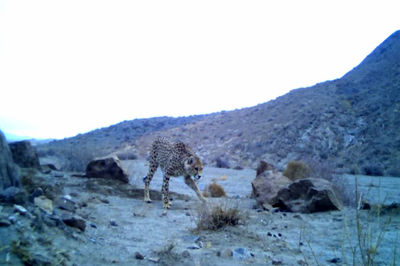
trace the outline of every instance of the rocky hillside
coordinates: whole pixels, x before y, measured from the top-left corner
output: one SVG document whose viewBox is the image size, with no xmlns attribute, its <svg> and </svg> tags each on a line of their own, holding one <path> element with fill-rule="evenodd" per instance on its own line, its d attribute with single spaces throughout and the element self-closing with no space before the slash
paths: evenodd
<svg viewBox="0 0 400 266">
<path fill-rule="evenodd" d="M 321 83 L 312 87 L 298 89 L 274 100 L 254 107 L 208 115 L 185 118 L 159 118 L 129 121 L 107 128 L 98 130 L 66 140 L 51 143 L 45 147 L 69 145 L 73 148 L 89 146 L 104 147 L 104 151 L 130 151 L 141 157 L 146 157 L 152 139 L 159 134 L 188 142 L 205 160 L 208 164 L 233 167 L 254 167 L 261 158 L 283 168 L 289 160 L 299 159 L 326 162 L 345 172 L 359 171 L 366 174 L 377 175 L 393 175 L 400 176 L 400 115 L 400 31 L 393 34 L 372 52 L 363 62 L 340 79 Z M 141 125 L 148 123 L 146 127 L 134 127 L 135 122 Z"/>
<path fill-rule="evenodd" d="M 360 171 L 366 174 L 377 175 L 383 174 L 400 176 L 400 113 L 400 31 L 393 34 L 378 47 L 358 66 L 348 73 L 343 78 L 318 84 L 312 87 L 297 89 L 275 100 L 250 108 L 217 114 L 202 120 L 176 128 L 145 135 L 135 141 L 134 147 L 143 155 L 153 137 L 160 134 L 183 140 L 192 144 L 208 162 L 224 162 L 232 167 L 249 165 L 253 166 L 260 158 L 269 161 L 283 168 L 289 160 L 298 159 L 328 161 L 345 172 Z"/>
</svg>

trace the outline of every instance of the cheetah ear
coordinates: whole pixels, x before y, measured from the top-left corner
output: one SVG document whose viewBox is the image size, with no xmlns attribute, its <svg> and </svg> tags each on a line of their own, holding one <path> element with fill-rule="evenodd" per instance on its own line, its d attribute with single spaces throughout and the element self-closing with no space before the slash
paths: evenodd
<svg viewBox="0 0 400 266">
<path fill-rule="evenodd" d="M 188 164 L 191 165 L 195 162 L 194 161 L 193 157 L 190 157 L 187 161 Z"/>
</svg>

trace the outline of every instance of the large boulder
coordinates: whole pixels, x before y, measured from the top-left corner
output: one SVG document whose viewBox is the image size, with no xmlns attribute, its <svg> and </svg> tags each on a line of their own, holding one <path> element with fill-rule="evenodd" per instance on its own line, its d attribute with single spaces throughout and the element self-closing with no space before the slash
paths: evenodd
<svg viewBox="0 0 400 266">
<path fill-rule="evenodd" d="M 316 178 L 307 178 L 305 179 L 300 179 L 282 189 L 280 189 L 276 196 L 272 201 L 272 205 L 279 208 L 284 211 L 294 212 L 309 213 L 336 210 L 340 210 L 342 207 L 342 203 L 335 192 L 332 183 L 324 179 Z"/>
<path fill-rule="evenodd" d="M 20 179 L 18 166 L 13 162 L 13 158 L 11 152 L 7 143 L 5 137 L 0 130 L 0 192 L 10 187 L 20 187 Z"/>
<path fill-rule="evenodd" d="M 125 183 L 129 183 L 128 175 L 126 170 L 125 170 L 117 156 L 109 156 L 111 157 L 97 158 L 88 163 L 86 169 L 86 177 L 92 177 L 112 179 L 116 179 L 121 181 Z"/>
<path fill-rule="evenodd" d="M 9 144 L 13 159 L 15 163 L 24 168 L 33 168 L 40 169 L 39 157 L 38 156 L 35 149 L 31 144 L 29 141 L 17 141 L 19 142 L 14 142 Z"/>
<path fill-rule="evenodd" d="M 271 205 L 273 204 L 278 192 L 292 182 L 291 180 L 284 176 L 279 172 L 271 170 L 264 170 L 263 172 L 259 171 L 260 172 L 252 182 L 252 196 L 256 199 L 258 204 L 262 206 L 262 205 L 267 204 Z"/>
<path fill-rule="evenodd" d="M 22 189 L 20 179 L 20 172 L 18 167 L 13 161 L 11 152 L 4 136 L 0 130 L 0 202 L 5 202 L 17 204 L 23 204 L 26 200 L 26 192 Z"/>
</svg>

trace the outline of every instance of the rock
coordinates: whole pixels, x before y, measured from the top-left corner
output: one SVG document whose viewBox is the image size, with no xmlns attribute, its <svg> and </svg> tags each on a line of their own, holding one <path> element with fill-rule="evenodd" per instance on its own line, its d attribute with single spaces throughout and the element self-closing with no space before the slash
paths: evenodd
<svg viewBox="0 0 400 266">
<path fill-rule="evenodd" d="M 22 215 L 28 214 L 26 213 L 28 212 L 27 209 L 20 205 L 15 204 L 14 206 L 14 210 Z"/>
<path fill-rule="evenodd" d="M 256 171 L 256 176 L 257 176 L 268 170 L 270 170 L 274 171 L 275 169 L 275 167 L 273 165 L 266 162 L 262 160 L 261 160 L 258 165 Z"/>
<path fill-rule="evenodd" d="M 112 179 L 116 179 L 121 181 L 125 183 L 129 183 L 128 175 L 126 171 L 122 165 L 120 161 L 115 155 L 111 157 L 107 157 L 94 159 L 87 165 L 86 172 L 86 177 L 92 177 Z"/>
<path fill-rule="evenodd" d="M 118 225 L 116 221 L 115 220 L 111 220 L 110 223 L 111 226 L 113 226 L 117 227 Z"/>
<path fill-rule="evenodd" d="M 75 211 L 77 207 L 75 202 L 66 198 L 67 197 L 60 197 L 62 198 L 57 198 L 55 201 L 55 205 L 57 208 L 71 212 L 75 212 Z"/>
<path fill-rule="evenodd" d="M 184 250 L 182 253 L 182 257 L 184 258 L 188 258 L 191 257 L 190 252 L 188 250 Z"/>
<path fill-rule="evenodd" d="M 48 214 L 51 215 L 53 211 L 53 204 L 52 200 L 49 199 L 42 195 L 43 196 L 36 197 L 34 198 L 34 202 L 35 206 L 39 207 L 40 209 L 44 211 Z"/>
<path fill-rule="evenodd" d="M 158 257 L 150 257 L 147 259 L 151 262 L 156 263 L 160 262 L 160 258 Z"/>
<path fill-rule="evenodd" d="M 200 236 L 196 235 L 186 235 L 182 237 L 182 241 L 186 242 L 187 243 L 195 243 L 199 241 L 200 241 Z"/>
<path fill-rule="evenodd" d="M 18 166 L 14 163 L 11 151 L 2 132 L 0 130 L 0 193 L 5 189 L 9 187 L 20 187 L 21 184 L 20 179 L 20 174 Z"/>
<path fill-rule="evenodd" d="M 57 169 L 55 165 L 53 164 L 42 164 L 40 165 L 42 173 L 46 174 L 50 174 L 52 171 L 56 171 Z"/>
<path fill-rule="evenodd" d="M 78 217 L 64 214 L 61 219 L 67 225 L 71 227 L 77 228 L 83 232 L 85 231 L 86 225 L 86 221 Z"/>
<path fill-rule="evenodd" d="M 36 188 L 29 196 L 29 201 L 33 203 L 35 198 L 43 195 L 44 193 L 42 189 L 43 188 L 38 187 L 40 188 Z"/>
<path fill-rule="evenodd" d="M 263 172 L 256 177 L 252 182 L 252 195 L 256 198 L 257 202 L 261 206 L 266 203 L 272 205 L 275 203 L 274 200 L 276 198 L 278 191 L 285 187 L 292 182 L 287 177 L 283 176 L 280 172 L 276 172 L 269 170 Z"/>
<path fill-rule="evenodd" d="M 220 256 L 223 257 L 227 258 L 228 257 L 232 257 L 233 255 L 233 251 L 231 249 L 227 248 L 225 249 L 221 252 L 220 251 Z"/>
<path fill-rule="evenodd" d="M 1 192 L 0 193 L 0 202 L 3 202 L 15 204 L 20 204 L 18 205 L 24 204 L 27 200 L 27 195 L 25 191 L 22 188 L 13 186 L 7 188 Z"/>
<path fill-rule="evenodd" d="M 0 227 L 7 227 L 11 225 L 11 222 L 8 220 L 4 218 L 0 218 Z"/>
<path fill-rule="evenodd" d="M 306 213 L 320 212 L 334 210 L 338 210 L 342 209 L 342 203 L 334 191 L 332 183 L 326 180 L 317 178 L 307 178 L 298 180 L 297 180 L 279 191 L 274 199 L 273 207 L 278 207 L 284 211 Z"/>
<path fill-rule="evenodd" d="M 237 260 L 245 260 L 251 258 L 252 256 L 251 252 L 250 252 L 245 248 L 237 248 L 233 250 L 232 253 L 233 258 Z"/>
<path fill-rule="evenodd" d="M 135 254 L 135 259 L 142 260 L 144 259 L 144 257 L 140 252 L 136 251 Z"/>
<path fill-rule="evenodd" d="M 9 144 L 12 155 L 14 162 L 20 166 L 20 167 L 29 168 L 41 169 L 39 161 L 39 158 L 36 152 L 36 150 L 31 144 L 29 141 L 17 141 L 19 142 L 14 142 Z"/>
</svg>

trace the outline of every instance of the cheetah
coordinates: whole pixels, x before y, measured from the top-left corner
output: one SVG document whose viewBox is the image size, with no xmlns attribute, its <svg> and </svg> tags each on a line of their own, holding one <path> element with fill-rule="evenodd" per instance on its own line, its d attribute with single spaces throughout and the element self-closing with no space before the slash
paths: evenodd
<svg viewBox="0 0 400 266">
<path fill-rule="evenodd" d="M 189 146 L 182 142 L 171 143 L 166 138 L 159 137 L 154 140 L 150 153 L 149 166 L 149 170 L 147 176 L 143 178 L 145 186 L 144 189 L 144 201 L 150 203 L 151 201 L 149 193 L 149 186 L 155 172 L 159 165 L 163 173 L 162 195 L 165 210 L 169 209 L 171 205 L 169 198 L 169 180 L 171 176 L 174 177 L 184 176 L 184 181 L 190 188 L 194 190 L 200 200 L 204 202 L 206 201 L 199 189 L 195 181 L 200 179 L 203 168 L 202 162 L 190 148 Z"/>
</svg>

